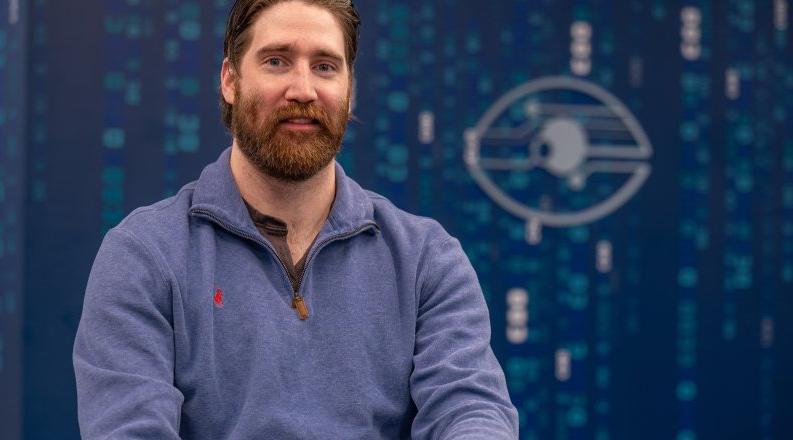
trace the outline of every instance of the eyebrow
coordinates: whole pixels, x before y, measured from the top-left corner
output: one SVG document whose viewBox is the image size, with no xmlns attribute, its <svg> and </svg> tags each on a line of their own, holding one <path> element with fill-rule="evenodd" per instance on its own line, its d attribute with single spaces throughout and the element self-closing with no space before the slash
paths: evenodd
<svg viewBox="0 0 793 440">
<path fill-rule="evenodd" d="M 255 59 L 261 61 L 271 54 L 276 53 L 288 53 L 294 51 L 294 45 L 290 44 L 275 44 L 264 46 L 256 50 Z M 342 56 L 338 55 L 336 52 L 325 49 L 318 49 L 311 52 L 311 57 L 318 57 L 327 58 L 337 62 L 343 64 L 344 60 Z"/>
</svg>

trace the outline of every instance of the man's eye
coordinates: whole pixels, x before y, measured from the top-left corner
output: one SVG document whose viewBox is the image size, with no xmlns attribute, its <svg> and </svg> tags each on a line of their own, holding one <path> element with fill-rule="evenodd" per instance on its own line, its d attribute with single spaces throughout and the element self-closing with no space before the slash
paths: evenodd
<svg viewBox="0 0 793 440">
<path fill-rule="evenodd" d="M 316 69 L 322 72 L 331 72 L 335 71 L 335 67 L 332 65 L 327 63 L 324 63 L 317 65 Z"/>
<path fill-rule="evenodd" d="M 282 60 L 281 60 L 277 58 L 270 58 L 265 61 L 265 65 L 272 67 L 278 67 L 282 65 L 283 64 Z"/>
</svg>

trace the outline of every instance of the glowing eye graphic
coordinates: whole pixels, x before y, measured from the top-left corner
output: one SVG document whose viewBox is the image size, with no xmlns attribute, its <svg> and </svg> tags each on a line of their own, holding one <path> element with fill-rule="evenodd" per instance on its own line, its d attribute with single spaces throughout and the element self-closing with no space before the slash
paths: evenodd
<svg viewBox="0 0 793 440">
<path fill-rule="evenodd" d="M 651 172 L 652 145 L 635 117 L 619 100 L 606 90 L 590 82 L 568 77 L 546 77 L 526 83 L 508 92 L 491 106 L 474 127 L 466 130 L 464 159 L 470 173 L 482 189 L 503 209 L 527 221 L 527 241 L 538 242 L 541 226 L 564 227 L 586 224 L 600 219 L 616 210 L 637 193 Z"/>
</svg>

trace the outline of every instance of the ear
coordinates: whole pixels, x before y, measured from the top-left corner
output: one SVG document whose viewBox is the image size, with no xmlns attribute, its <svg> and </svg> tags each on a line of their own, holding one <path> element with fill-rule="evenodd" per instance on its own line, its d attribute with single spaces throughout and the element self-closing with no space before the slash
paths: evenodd
<svg viewBox="0 0 793 440">
<path fill-rule="evenodd" d="M 237 74 L 228 58 L 223 59 L 221 71 L 221 92 L 226 102 L 231 105 L 234 105 L 236 88 L 236 82 Z"/>
<path fill-rule="evenodd" d="M 355 109 L 357 102 L 357 89 L 356 87 L 357 83 L 355 78 L 351 73 L 351 77 L 349 81 L 348 91 L 348 95 L 347 97 L 349 105 L 348 106 L 348 120 L 354 118 L 353 113 Z"/>
</svg>

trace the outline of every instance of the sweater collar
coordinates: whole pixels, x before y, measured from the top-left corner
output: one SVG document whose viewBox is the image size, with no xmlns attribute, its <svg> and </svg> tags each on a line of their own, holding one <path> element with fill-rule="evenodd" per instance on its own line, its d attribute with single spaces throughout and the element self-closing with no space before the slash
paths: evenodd
<svg viewBox="0 0 793 440">
<path fill-rule="evenodd" d="M 255 237 L 259 235 L 242 198 L 231 171 L 230 164 L 231 147 L 221 153 L 218 159 L 204 168 L 195 186 L 190 213 L 208 218 L 231 230 Z M 373 205 L 366 192 L 353 180 L 347 176 L 341 166 L 336 161 L 335 166 L 336 188 L 335 198 L 328 217 L 320 233 L 323 236 L 349 233 L 359 229 L 368 224 L 377 226 L 374 220 Z"/>
</svg>

